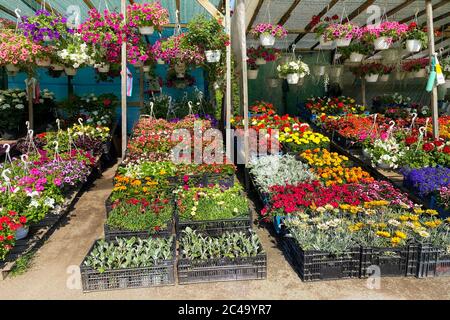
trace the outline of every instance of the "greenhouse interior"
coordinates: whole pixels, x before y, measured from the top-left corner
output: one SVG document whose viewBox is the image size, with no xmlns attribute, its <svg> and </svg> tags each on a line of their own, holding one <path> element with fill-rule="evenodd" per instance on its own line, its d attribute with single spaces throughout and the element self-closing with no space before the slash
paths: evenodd
<svg viewBox="0 0 450 320">
<path fill-rule="evenodd" d="M 397 300 L 450 300 L 450 0 L 79 0 L 0 0 L 0 299 L 86 300 L 91 299 L 210 300 Z"/>
</svg>

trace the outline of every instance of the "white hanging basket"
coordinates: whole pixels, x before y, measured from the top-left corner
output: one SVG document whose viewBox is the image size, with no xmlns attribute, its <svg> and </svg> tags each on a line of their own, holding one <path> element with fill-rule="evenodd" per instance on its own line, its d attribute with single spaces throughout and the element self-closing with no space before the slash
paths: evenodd
<svg viewBox="0 0 450 320">
<path fill-rule="evenodd" d="M 422 42 L 419 40 L 407 40 L 406 43 L 406 47 L 407 51 L 411 53 L 418 52 L 422 49 Z"/>
<path fill-rule="evenodd" d="M 336 39 L 335 42 L 336 46 L 339 47 L 348 47 L 350 44 L 352 39 L 340 38 L 342 39 Z"/>
<path fill-rule="evenodd" d="M 18 66 L 13 64 L 8 64 L 5 66 L 7 71 L 10 72 L 18 72 L 20 70 Z"/>
<path fill-rule="evenodd" d="M 427 76 L 427 72 L 425 68 L 423 69 L 422 69 L 418 71 L 413 73 L 414 78 L 426 78 Z"/>
<path fill-rule="evenodd" d="M 62 71 L 64 70 L 64 66 L 60 64 L 51 64 L 51 68 L 55 71 Z"/>
<path fill-rule="evenodd" d="M 366 75 L 365 78 L 366 82 L 370 83 L 374 83 L 378 81 L 379 75 L 380 74 L 368 74 L 370 75 Z"/>
<path fill-rule="evenodd" d="M 329 41 L 325 40 L 325 36 L 323 34 L 320 38 L 320 45 L 323 47 L 331 47 L 335 44 L 334 43 L 333 41 Z"/>
<path fill-rule="evenodd" d="M 154 26 L 147 26 L 145 27 L 139 27 L 139 32 L 143 35 L 152 35 L 154 32 Z"/>
<path fill-rule="evenodd" d="M 256 65 L 265 65 L 267 63 L 265 59 L 261 58 L 257 58 L 255 62 Z"/>
<path fill-rule="evenodd" d="M 221 55 L 221 51 L 219 50 L 206 50 L 205 53 L 206 59 L 208 63 L 216 63 L 220 62 Z"/>
<path fill-rule="evenodd" d="M 110 65 L 108 64 L 106 64 L 98 68 L 97 69 L 99 73 L 108 73 L 110 69 Z"/>
<path fill-rule="evenodd" d="M 35 59 L 36 63 L 37 66 L 44 67 L 49 67 L 51 65 L 51 61 L 50 57 L 47 57 L 43 58 L 37 58 Z"/>
<path fill-rule="evenodd" d="M 380 75 L 379 80 L 381 82 L 388 82 L 390 78 L 390 75 L 389 74 L 385 74 L 381 76 Z"/>
<path fill-rule="evenodd" d="M 260 42 L 262 46 L 267 47 L 272 47 L 275 43 L 275 37 L 273 35 L 269 34 L 260 34 Z"/>
<path fill-rule="evenodd" d="M 390 48 L 392 41 L 387 37 L 381 37 L 374 40 L 374 44 L 375 50 L 386 50 Z"/>
<path fill-rule="evenodd" d="M 364 55 L 356 52 L 352 52 L 349 58 L 350 62 L 355 62 L 353 63 L 360 62 L 364 59 Z"/>
<path fill-rule="evenodd" d="M 312 66 L 312 71 L 313 75 L 320 77 L 320 76 L 324 76 L 326 72 L 326 66 L 324 65 L 316 65 Z"/>
<path fill-rule="evenodd" d="M 166 64 L 165 63 L 165 61 L 160 58 L 157 59 L 157 64 L 162 65 Z"/>
<path fill-rule="evenodd" d="M 290 84 L 298 84 L 298 83 L 300 79 L 300 75 L 298 73 L 294 73 L 292 74 L 287 74 L 287 78 L 286 79 L 289 85 Z"/>
<path fill-rule="evenodd" d="M 247 70 L 247 77 L 249 80 L 253 80 L 257 79 L 259 70 L 258 69 L 254 70 L 249 70 L 251 69 Z"/>
<path fill-rule="evenodd" d="M 77 73 L 77 69 L 70 67 L 65 67 L 65 72 L 67 76 L 75 76 Z"/>
<path fill-rule="evenodd" d="M 146 73 L 150 72 L 151 68 L 150 66 L 144 66 L 143 68 L 143 72 L 147 72 Z"/>
</svg>

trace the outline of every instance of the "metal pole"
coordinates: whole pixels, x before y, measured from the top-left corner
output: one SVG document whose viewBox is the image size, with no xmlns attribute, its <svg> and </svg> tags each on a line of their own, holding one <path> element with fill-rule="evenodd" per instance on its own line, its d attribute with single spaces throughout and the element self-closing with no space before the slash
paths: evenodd
<svg viewBox="0 0 450 320">
<path fill-rule="evenodd" d="M 367 104 L 366 91 L 366 82 L 364 78 L 361 78 L 361 87 L 362 101 L 362 105 L 367 108 Z"/>
<path fill-rule="evenodd" d="M 225 130 L 226 134 L 226 151 L 227 159 L 231 161 L 232 153 L 232 148 L 235 146 L 232 142 L 231 127 L 231 98 L 232 100 L 231 88 L 231 43 L 226 49 L 226 96 L 225 100 L 226 106 L 226 112 L 225 116 L 226 126 Z M 226 10 L 225 17 L 225 26 L 226 32 L 231 41 L 231 21 L 230 2 L 229 0 L 225 0 L 225 6 Z"/>
<path fill-rule="evenodd" d="M 430 61 L 434 57 L 435 53 L 434 25 L 433 22 L 433 6 L 431 0 L 426 0 L 427 27 L 428 31 L 429 43 L 429 51 Z M 438 97 L 437 88 L 435 85 L 431 94 L 432 125 L 433 127 L 433 137 L 437 140 L 439 137 L 439 124 L 438 119 L 439 121 L 438 106 Z"/>
<path fill-rule="evenodd" d="M 30 129 L 34 129 L 34 115 L 33 96 L 33 86 L 31 82 L 31 76 L 29 76 L 28 79 L 28 85 L 27 83 L 28 89 L 27 87 L 28 95 L 28 106 L 29 118 L 28 118 Z"/>
<path fill-rule="evenodd" d="M 122 131 L 122 135 L 121 139 L 122 143 L 122 159 L 124 159 L 126 151 L 127 145 L 127 75 L 127 55 L 126 50 L 127 52 L 126 42 L 123 40 L 121 54 L 122 52 L 121 67 L 122 65 L 121 76 L 121 111 L 122 125 L 121 123 Z M 121 0 L 121 11 L 123 15 L 124 24 L 126 24 L 126 0 Z"/>
</svg>

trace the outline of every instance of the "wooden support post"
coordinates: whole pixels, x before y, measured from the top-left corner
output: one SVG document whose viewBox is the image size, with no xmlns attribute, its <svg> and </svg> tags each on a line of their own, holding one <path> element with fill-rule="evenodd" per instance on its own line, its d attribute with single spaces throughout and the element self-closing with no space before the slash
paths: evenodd
<svg viewBox="0 0 450 320">
<path fill-rule="evenodd" d="M 226 125 L 225 129 L 226 139 L 226 153 L 227 159 L 232 160 L 232 150 L 234 146 L 233 139 L 231 132 L 231 101 L 232 97 L 231 66 L 231 44 L 226 49 L 226 91 L 225 100 L 226 108 L 225 119 Z M 225 28 L 226 32 L 231 40 L 231 17 L 230 2 L 229 0 L 225 0 Z"/>
<path fill-rule="evenodd" d="M 426 0 L 426 6 L 427 24 L 429 43 L 429 51 L 430 61 L 434 57 L 435 53 L 435 40 L 434 35 L 433 12 L 433 5 L 431 0 Z M 439 139 L 439 124 L 438 119 L 439 121 L 438 106 L 438 97 L 437 88 L 435 85 L 431 93 L 431 107 L 432 115 L 433 135 L 434 139 Z"/>
<path fill-rule="evenodd" d="M 366 82 L 364 78 L 361 78 L 361 89 L 362 101 L 362 105 L 367 108 L 367 104 L 366 91 Z"/>
<path fill-rule="evenodd" d="M 121 142 L 122 159 L 124 159 L 126 151 L 127 145 L 127 76 L 128 78 L 127 69 L 127 53 L 126 42 L 123 42 L 122 46 L 121 55 L 122 53 L 121 62 L 121 68 L 122 66 L 121 75 L 121 118 L 122 116 L 121 123 L 122 131 L 121 136 L 122 144 Z M 124 19 L 124 24 L 126 24 L 126 0 L 121 0 L 121 11 L 123 15 Z"/>
<path fill-rule="evenodd" d="M 145 76 L 143 67 L 140 67 L 140 100 L 139 102 L 141 110 L 143 109 L 144 105 L 144 82 Z"/>
</svg>

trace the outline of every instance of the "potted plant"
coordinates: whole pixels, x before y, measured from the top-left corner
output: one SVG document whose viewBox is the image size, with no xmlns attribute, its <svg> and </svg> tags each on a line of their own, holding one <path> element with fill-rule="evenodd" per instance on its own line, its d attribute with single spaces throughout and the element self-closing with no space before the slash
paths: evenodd
<svg viewBox="0 0 450 320">
<path fill-rule="evenodd" d="M 165 40 L 161 41 L 153 46 L 153 53 L 155 57 L 160 58 L 166 62 L 172 65 L 181 64 L 182 66 L 183 62 L 186 66 L 196 66 L 201 65 L 205 62 L 205 57 L 201 49 L 194 43 L 190 43 L 187 40 L 186 35 L 187 34 L 183 33 L 177 36 L 172 36 Z"/>
<path fill-rule="evenodd" d="M 272 47 L 274 44 L 276 39 L 284 39 L 287 35 L 287 30 L 283 27 L 279 25 L 274 25 L 267 23 L 259 23 L 252 29 L 251 33 L 255 38 L 259 38 L 261 45 L 265 47 Z"/>
<path fill-rule="evenodd" d="M 422 48 L 427 48 L 428 46 L 428 37 L 427 33 L 420 28 L 417 24 L 416 22 L 412 22 L 409 26 L 409 27 L 404 37 L 406 41 L 405 43 L 407 51 L 412 53 L 421 51 Z"/>
<path fill-rule="evenodd" d="M 384 65 L 383 68 L 382 72 L 381 72 L 379 80 L 381 81 L 379 82 L 387 82 L 389 79 L 391 74 L 395 68 L 394 66 Z"/>
<path fill-rule="evenodd" d="M 24 35 L 30 38 L 33 42 L 38 43 L 53 41 L 57 42 L 61 40 L 70 33 L 74 33 L 74 30 L 67 28 L 68 23 L 67 18 L 57 15 L 44 9 L 36 11 L 34 16 L 28 17 L 23 17 L 20 26 L 24 31 Z"/>
<path fill-rule="evenodd" d="M 162 26 L 169 23 L 169 15 L 168 10 L 164 8 L 159 1 L 158 2 L 148 3 L 133 3 L 127 7 L 127 16 L 129 19 L 128 25 L 132 27 L 137 27 L 142 35 L 150 35 L 154 33 L 155 27 L 158 31 L 162 31 Z"/>
<path fill-rule="evenodd" d="M 447 56 L 446 58 L 441 61 L 440 62 L 442 67 L 443 73 L 446 79 L 445 87 L 448 89 L 450 88 L 450 56 Z"/>
<path fill-rule="evenodd" d="M 51 53 L 56 49 L 52 47 L 42 47 L 40 51 L 36 54 L 35 61 L 36 65 L 40 67 L 50 67 L 52 63 Z"/>
<path fill-rule="evenodd" d="M 27 233 L 28 228 L 26 226 L 27 220 L 25 216 L 23 216 L 12 210 L 4 209 L 0 211 L 0 236 L 2 240 L 2 244 L 0 247 L 0 261 L 3 261 L 8 253 L 13 247 L 16 240 L 19 240 L 25 238 Z"/>
<path fill-rule="evenodd" d="M 323 18 L 325 19 L 321 21 L 320 16 L 313 16 L 312 21 L 311 19 L 310 25 L 312 29 L 316 34 L 316 35 L 320 42 L 321 46 L 326 47 L 330 47 L 334 44 L 332 40 L 327 40 L 325 37 L 325 31 L 330 24 L 337 23 L 339 19 L 339 15 L 333 15 L 335 16 Z"/>
<path fill-rule="evenodd" d="M 247 73 L 248 79 L 253 80 L 257 79 L 258 75 L 259 67 L 256 63 L 256 61 L 252 59 L 247 59 L 247 64 L 248 68 Z"/>
<path fill-rule="evenodd" d="M 310 70 L 308 65 L 300 60 L 295 60 L 278 66 L 277 69 L 278 72 L 280 77 L 286 77 L 288 84 L 296 84 L 298 83 L 300 78 L 304 78 L 305 76 L 310 74 Z"/>
<path fill-rule="evenodd" d="M 9 29 L 0 30 L 0 65 L 5 66 L 8 72 L 17 72 L 24 66 L 34 63 L 36 55 L 42 50 L 42 46 L 34 43 L 28 38 L 21 34 Z"/>
<path fill-rule="evenodd" d="M 247 51 L 247 57 L 254 60 L 257 65 L 263 65 L 267 63 L 268 62 L 276 61 L 281 55 L 281 50 L 273 48 L 268 48 L 261 46 L 260 46 L 256 48 L 249 48 Z"/>
<path fill-rule="evenodd" d="M 357 76 L 364 77 L 366 82 L 372 83 L 377 82 L 380 75 L 381 74 L 383 74 L 385 66 L 383 64 L 372 62 L 374 63 L 368 63 L 364 64 L 359 67 L 355 68 L 352 69 L 352 72 Z"/>
<path fill-rule="evenodd" d="M 87 44 L 83 42 L 80 35 L 74 35 L 63 45 L 57 53 L 58 56 L 63 62 L 65 66 L 65 71 L 68 76 L 75 76 L 78 68 L 94 64 L 94 60 Z"/>
<path fill-rule="evenodd" d="M 229 44 L 229 39 L 222 26 L 215 18 L 209 19 L 202 15 L 200 15 L 191 20 L 188 25 L 188 31 L 186 35 L 186 39 L 190 44 L 195 44 L 205 52 L 206 60 L 209 63 L 216 63 L 220 62 L 221 56 L 222 53 Z"/>
<path fill-rule="evenodd" d="M 402 23 L 385 21 L 378 25 L 370 25 L 363 28 L 362 33 L 362 39 L 369 43 L 373 43 L 375 50 L 384 50 L 389 49 L 392 44 L 393 43 L 403 38 L 406 33 L 408 29 L 408 25 Z"/>
<path fill-rule="evenodd" d="M 324 33 L 324 37 L 325 41 L 334 41 L 337 47 L 345 47 L 349 46 L 353 38 L 360 38 L 360 28 L 356 24 L 349 22 L 346 23 L 339 23 L 331 24 L 325 29 Z"/>
<path fill-rule="evenodd" d="M 423 78 L 427 76 L 427 72 L 426 69 L 430 62 L 429 58 L 418 58 L 420 59 L 415 59 L 407 60 L 402 63 L 402 70 L 408 74 L 413 78 Z"/>
<path fill-rule="evenodd" d="M 353 42 L 347 47 L 345 47 L 340 50 L 343 55 L 347 60 L 348 58 L 350 62 L 356 63 L 361 62 L 364 58 L 364 57 L 368 55 L 370 51 L 368 47 L 365 43 L 359 42 Z"/>
</svg>

